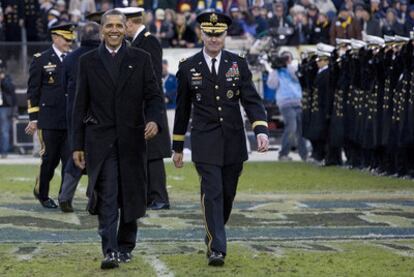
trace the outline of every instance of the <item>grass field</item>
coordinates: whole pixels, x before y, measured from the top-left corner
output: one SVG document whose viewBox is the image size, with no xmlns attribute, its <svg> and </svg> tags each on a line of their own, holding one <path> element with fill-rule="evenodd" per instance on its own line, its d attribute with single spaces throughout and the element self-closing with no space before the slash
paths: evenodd
<svg viewBox="0 0 414 277">
<path fill-rule="evenodd" d="M 283 163 L 265 162 L 253 162 L 245 164 L 237 192 L 242 194 L 293 193 L 330 193 L 353 192 L 387 192 L 414 191 L 414 181 L 387 177 L 373 176 L 366 172 L 357 171 L 334 167 L 320 167 L 298 162 Z M 36 165 L 0 165 L 0 191 L 17 196 L 30 195 L 33 188 L 35 177 L 38 173 L 40 167 Z M 194 166 L 188 162 L 183 169 L 177 169 L 170 163 L 166 163 L 168 189 L 172 197 L 194 196 L 198 198 L 199 188 L 199 181 Z M 51 195 L 56 195 L 60 178 L 56 174 L 51 186 Z M 86 177 L 80 182 L 85 186 L 87 182 Z"/>
<path fill-rule="evenodd" d="M 112 272 L 103 272 L 99 268 L 101 258 L 99 240 L 93 243 L 73 242 L 46 243 L 39 241 L 23 241 L 0 243 L 0 276 L 71 276 L 229 276 L 364 276 L 414 276 L 414 240 L 410 238 L 404 239 L 385 238 L 334 240 L 330 239 L 306 240 L 275 240 L 271 237 L 266 237 L 261 240 L 234 240 L 230 242 L 226 265 L 220 269 L 206 266 L 205 251 L 202 239 L 183 241 L 167 241 L 147 240 L 138 242 L 133 261 Z M 239 185 L 237 201 L 259 201 L 267 198 L 330 199 L 387 198 L 404 199 L 409 202 L 414 194 L 414 181 L 372 176 L 365 172 L 329 167 L 321 167 L 297 162 L 283 163 L 261 162 L 246 163 Z M 32 195 L 34 179 L 40 168 L 35 165 L 0 165 L 0 235 L 2 229 L 13 227 L 13 221 L 8 223 L 6 219 L 24 215 L 22 211 L 12 210 L 12 203 L 38 206 Z M 191 163 L 187 163 L 182 170 L 175 169 L 172 164 L 166 164 L 170 197 L 173 204 L 199 202 L 199 190 L 198 177 Z M 378 212 L 368 207 L 361 218 L 387 223 L 391 227 L 414 228 L 414 206 L 399 206 L 393 202 L 388 206 L 380 207 Z M 293 218 L 298 212 L 298 206 L 274 203 L 274 217 L 281 213 L 281 221 L 287 213 Z M 339 215 L 350 212 L 349 207 L 337 210 L 309 210 L 301 220 L 307 224 L 312 225 L 306 217 L 314 213 Z M 270 206 L 257 210 L 257 218 L 261 220 L 273 216 Z M 84 204 L 87 179 L 83 178 L 76 196 Z M 247 224 L 252 221 L 238 210 L 231 226 L 238 226 L 240 219 Z M 59 213 L 51 213 L 50 218 L 68 223 L 75 220 Z M 51 186 L 51 196 L 56 198 L 60 177 L 56 175 Z M 187 221 L 181 221 L 177 218 L 176 224 L 172 223 L 163 228 L 188 226 Z M 148 222 L 161 222 L 164 217 L 157 218 L 157 212 L 151 212 Z M 43 215 L 32 209 L 29 213 L 37 218 Z M 42 227 L 26 226 L 32 231 Z M 336 227 L 323 222 L 321 226 Z M 394 213 L 401 212 L 405 217 L 400 217 Z M 23 226 L 18 226 L 16 230 L 24 230 Z M 333 218 L 331 222 L 341 222 Z M 171 213 L 176 213 L 173 206 Z M 287 223 L 293 219 L 285 219 Z M 352 212 L 359 213 L 358 209 Z"/>
</svg>

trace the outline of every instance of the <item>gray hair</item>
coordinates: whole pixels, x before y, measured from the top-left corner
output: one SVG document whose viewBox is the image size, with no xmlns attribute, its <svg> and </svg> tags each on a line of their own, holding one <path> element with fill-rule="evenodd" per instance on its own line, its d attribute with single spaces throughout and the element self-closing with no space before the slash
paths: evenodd
<svg viewBox="0 0 414 277">
<path fill-rule="evenodd" d="M 108 16 L 120 16 L 123 24 L 125 25 L 127 20 L 125 15 L 121 12 L 115 9 L 112 9 L 107 11 L 102 15 L 101 20 L 101 25 L 104 25 L 106 21 Z"/>
<path fill-rule="evenodd" d="M 88 22 L 81 28 L 80 33 L 80 37 L 81 41 L 100 41 L 100 25 L 94 22 Z"/>
</svg>

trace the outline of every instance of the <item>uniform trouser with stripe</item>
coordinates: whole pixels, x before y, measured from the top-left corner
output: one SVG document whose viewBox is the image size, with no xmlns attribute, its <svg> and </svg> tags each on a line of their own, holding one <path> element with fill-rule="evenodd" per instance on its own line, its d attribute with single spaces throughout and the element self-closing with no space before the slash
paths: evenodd
<svg viewBox="0 0 414 277">
<path fill-rule="evenodd" d="M 39 199 L 43 200 L 47 200 L 49 196 L 49 188 L 50 182 L 54 176 L 54 172 L 60 160 L 62 164 L 62 180 L 61 185 L 63 181 L 64 169 L 67 161 L 70 154 L 67 138 L 67 134 L 66 130 L 59 130 L 39 129 L 38 134 L 41 147 L 40 153 L 42 162 L 41 161 L 40 172 L 35 188 L 35 192 L 39 195 Z"/>
<path fill-rule="evenodd" d="M 96 186 L 98 197 L 97 209 L 98 207 L 99 234 L 102 240 L 102 250 L 104 255 L 110 252 L 130 252 L 135 248 L 137 232 L 137 221 L 133 220 L 129 222 L 126 222 L 122 219 L 124 218 L 122 205 L 122 194 L 119 173 L 119 159 L 116 145 L 114 146 L 106 158 L 102 166 L 97 182 Z M 119 217 L 119 207 L 121 207 L 121 213 Z"/>
<path fill-rule="evenodd" d="M 201 180 L 201 203 L 206 231 L 206 242 L 208 251 L 219 251 L 226 255 L 226 237 L 225 226 L 230 216 L 236 192 L 238 180 L 243 167 L 242 163 L 223 166 L 209 165 L 211 164 L 196 163 L 196 168 Z"/>
</svg>

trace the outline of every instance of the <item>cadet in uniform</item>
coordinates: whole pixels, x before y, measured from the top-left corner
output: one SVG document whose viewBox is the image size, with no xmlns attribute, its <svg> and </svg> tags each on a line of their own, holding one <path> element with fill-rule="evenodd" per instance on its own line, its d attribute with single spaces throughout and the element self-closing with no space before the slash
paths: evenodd
<svg viewBox="0 0 414 277">
<path fill-rule="evenodd" d="M 167 158 L 171 157 L 171 143 L 166 112 L 164 106 L 163 111 L 163 120 L 160 133 L 153 139 L 148 142 L 148 162 L 147 166 L 148 182 L 147 203 L 149 209 L 157 210 L 170 208 L 168 193 L 166 187 L 166 176 L 163 158 Z M 131 46 L 144 50 L 150 54 L 153 64 L 153 70 L 160 88 L 160 94 L 162 91 L 162 49 L 158 39 L 147 31 L 144 24 L 144 9 L 136 7 L 130 7 L 126 8 L 116 8 L 127 16 L 127 36 L 132 39 Z"/>
<path fill-rule="evenodd" d="M 317 61 L 318 71 L 313 83 L 310 117 L 310 123 L 312 127 L 308 133 L 308 138 L 310 139 L 312 146 L 312 159 L 321 164 L 326 157 L 326 147 L 329 123 L 329 102 L 333 90 L 331 83 L 329 65 L 331 54 L 335 47 L 321 43 L 317 44 Z"/>
<path fill-rule="evenodd" d="M 6 41 L 21 41 L 21 27 L 23 23 L 23 11 L 24 5 L 22 0 L 1 0 L 1 6 L 3 10 L 4 15 L 4 19 L 5 37 Z"/>
<path fill-rule="evenodd" d="M 54 174 L 55 169 L 61 159 L 62 165 L 62 176 L 64 176 L 63 170 L 70 154 L 67 141 L 66 122 L 66 102 L 64 90 L 61 83 L 62 63 L 63 59 L 70 50 L 71 45 L 74 38 L 74 26 L 71 24 L 53 26 L 50 30 L 53 43 L 51 47 L 45 51 L 34 55 L 34 59 L 30 67 L 27 93 L 28 103 L 28 110 L 30 121 L 26 128 L 26 132 L 32 135 L 37 129 L 41 146 L 40 154 L 42 159 L 39 178 L 38 176 L 34 190 L 35 196 L 45 208 L 57 208 L 56 203 L 49 196 L 49 184 Z"/>
<path fill-rule="evenodd" d="M 268 148 L 268 131 L 265 112 L 262 101 L 255 88 L 252 81 L 252 75 L 244 58 L 224 50 L 223 49 L 227 29 L 232 20 L 224 14 L 213 12 L 206 12 L 198 15 L 197 20 L 201 26 L 204 47 L 202 51 L 180 63 L 177 75 L 178 82 L 176 110 L 173 137 L 173 159 L 175 166 L 179 168 L 183 166 L 183 154 L 184 140 L 190 116 L 192 114 L 191 140 L 192 150 L 192 161 L 194 162 L 201 181 L 201 201 L 205 223 L 208 264 L 215 266 L 223 265 L 227 251 L 225 225 L 230 215 L 239 177 L 241 173 L 244 161 L 248 159 L 243 122 L 240 107 L 240 102 L 245 109 L 257 137 L 258 151 L 265 152 Z"/>
</svg>

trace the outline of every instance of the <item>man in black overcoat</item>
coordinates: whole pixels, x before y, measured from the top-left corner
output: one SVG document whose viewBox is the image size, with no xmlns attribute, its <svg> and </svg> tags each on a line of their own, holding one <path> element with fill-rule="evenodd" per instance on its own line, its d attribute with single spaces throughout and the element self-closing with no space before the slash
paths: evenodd
<svg viewBox="0 0 414 277">
<path fill-rule="evenodd" d="M 159 87 L 153 72 L 150 55 L 141 50 L 127 46 L 124 40 L 126 29 L 126 18 L 119 10 L 109 10 L 102 17 L 102 36 L 104 40 L 98 48 L 83 55 L 80 59 L 77 88 L 73 113 L 73 157 L 76 165 L 82 169 L 86 166 L 89 179 L 87 194 L 89 198 L 88 209 L 92 214 L 98 214 L 99 232 L 102 239 L 102 250 L 105 257 L 101 264 L 101 269 L 118 268 L 118 257 L 121 262 L 131 261 L 131 253 L 136 244 L 137 226 L 137 219 L 144 216 L 146 211 L 146 173 L 147 153 L 146 140 L 153 138 L 158 132 L 162 120 L 163 100 L 160 96 Z"/>
<path fill-rule="evenodd" d="M 163 119 L 161 127 L 162 131 L 148 143 L 148 193 L 147 200 L 148 208 L 156 210 L 163 209 L 169 209 L 169 199 L 166 187 L 166 176 L 163 158 L 167 158 L 171 157 L 171 143 L 168 125 L 167 115 L 164 106 L 163 115 Z M 162 48 L 157 38 L 149 33 L 144 24 L 144 9 L 137 7 L 129 7 L 127 8 L 117 8 L 127 16 L 126 32 L 131 41 L 132 46 L 143 50 L 149 53 L 151 57 L 153 65 L 153 69 L 158 85 L 162 88 Z M 160 89 L 161 94 L 163 89 Z M 161 97 L 164 97 L 162 93 Z"/>
</svg>

